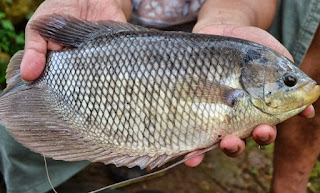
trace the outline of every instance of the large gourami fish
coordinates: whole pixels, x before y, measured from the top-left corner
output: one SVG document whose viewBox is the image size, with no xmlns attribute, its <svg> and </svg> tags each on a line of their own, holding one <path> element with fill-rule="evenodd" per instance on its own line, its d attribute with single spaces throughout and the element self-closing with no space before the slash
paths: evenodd
<svg viewBox="0 0 320 193">
<path fill-rule="evenodd" d="M 0 121 L 17 140 L 27 147 L 54 159 L 71 161 L 78 160 L 88 160 L 95 162 L 111 163 L 121 166 L 157 167 L 176 157 L 198 149 L 207 148 L 218 143 L 225 135 L 235 135 L 241 138 L 249 137 L 253 129 L 260 124 L 274 125 L 295 115 L 317 100 L 320 94 L 319 86 L 284 56 L 262 45 L 245 40 L 228 37 L 178 32 L 167 32 L 148 29 L 134 25 L 109 21 L 90 22 L 68 16 L 50 15 L 34 22 L 32 26 L 44 39 L 72 48 L 60 51 L 48 51 L 46 67 L 40 78 L 31 82 L 23 82 L 20 77 L 20 67 L 23 51 L 17 53 L 12 59 L 7 70 L 7 86 L 0 99 Z"/>
</svg>

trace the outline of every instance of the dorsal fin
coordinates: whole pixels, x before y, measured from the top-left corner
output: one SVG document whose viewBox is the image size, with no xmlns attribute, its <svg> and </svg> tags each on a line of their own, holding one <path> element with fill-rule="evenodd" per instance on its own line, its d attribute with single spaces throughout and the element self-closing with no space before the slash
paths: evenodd
<svg viewBox="0 0 320 193">
<path fill-rule="evenodd" d="M 83 43 L 100 36 L 105 35 L 112 34 L 125 31 L 149 31 L 149 29 L 131 24 L 113 21 L 89 21 L 82 19 L 66 15 L 51 14 L 39 19 L 34 21 L 31 25 L 32 29 L 38 31 L 45 40 L 54 42 L 62 45 L 67 46 L 77 47 Z"/>
</svg>

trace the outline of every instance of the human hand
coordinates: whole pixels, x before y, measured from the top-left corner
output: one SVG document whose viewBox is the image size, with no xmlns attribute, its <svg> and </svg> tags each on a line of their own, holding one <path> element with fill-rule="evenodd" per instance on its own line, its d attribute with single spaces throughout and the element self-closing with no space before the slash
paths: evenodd
<svg viewBox="0 0 320 193">
<path fill-rule="evenodd" d="M 232 2 L 228 4 L 228 2 L 223 4 L 224 8 L 229 11 L 232 15 L 225 14 L 227 11 L 221 11 L 221 9 L 215 10 L 218 5 L 216 0 L 212 0 L 206 2 L 199 15 L 198 21 L 193 30 L 194 33 L 200 33 L 216 35 L 229 36 L 248 40 L 262 44 L 275 50 L 283 54 L 293 62 L 293 58 L 285 47 L 269 33 L 262 29 L 272 22 L 264 20 L 262 23 L 255 23 L 251 22 L 250 18 L 245 17 L 242 12 L 235 11 L 235 12 L 229 10 L 230 8 L 237 9 L 231 6 Z M 245 147 L 245 142 L 238 137 L 230 135 L 223 137 L 220 143 L 220 147 L 224 153 L 231 157 L 235 157 L 241 154 Z M 267 125 L 259 125 L 253 130 L 252 135 L 253 139 L 260 145 L 267 145 L 275 141 L 277 131 L 275 126 L 272 127 Z M 200 155 L 185 162 L 186 166 L 194 167 L 201 163 L 205 155 Z M 299 115 L 306 117 L 314 117 L 314 109 L 312 105 L 310 105 Z M 275 6 L 271 6 L 269 2 L 270 10 Z M 196 152 L 191 152 L 188 156 Z M 252 26 L 259 26 L 260 28 Z M 272 15 L 274 13 L 268 13 Z"/>
<path fill-rule="evenodd" d="M 26 27 L 25 34 L 25 51 L 23 59 L 21 65 L 21 78 L 27 81 L 31 81 L 36 79 L 40 76 L 44 69 L 46 61 L 46 54 L 47 50 L 58 50 L 63 49 L 63 46 L 50 42 L 45 41 L 38 33 L 30 28 L 30 24 L 35 20 L 42 17 L 43 15 L 52 14 L 62 14 L 93 21 L 102 20 L 112 20 L 124 22 L 130 17 L 132 9 L 131 0 L 107 0 L 103 1 L 97 0 L 89 0 L 91 1 L 83 0 L 67 0 L 63 1 L 57 0 L 46 0 L 40 5 L 31 18 L 28 23 Z"/>
</svg>

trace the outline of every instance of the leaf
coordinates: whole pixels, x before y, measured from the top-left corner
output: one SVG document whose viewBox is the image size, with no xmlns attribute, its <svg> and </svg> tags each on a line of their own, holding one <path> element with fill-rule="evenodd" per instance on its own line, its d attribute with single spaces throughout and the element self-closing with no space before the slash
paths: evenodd
<svg viewBox="0 0 320 193">
<path fill-rule="evenodd" d="M 4 86 L 6 81 L 5 77 L 6 73 L 6 68 L 9 61 L 1 60 L 0 61 L 0 89 L 3 89 L 3 85 Z"/>
<path fill-rule="evenodd" d="M 12 4 L 12 0 L 6 0 L 7 3 Z"/>
<path fill-rule="evenodd" d="M 5 39 L 6 40 L 1 41 L 1 46 L 0 44 L 2 51 L 3 49 L 3 51 L 8 53 L 9 51 L 10 42 L 9 41 Z"/>
<path fill-rule="evenodd" d="M 24 33 L 22 32 L 20 32 L 20 34 L 16 36 L 16 43 L 20 45 L 24 45 L 25 41 Z"/>
<path fill-rule="evenodd" d="M 29 20 L 32 16 L 34 14 L 33 10 L 32 12 L 30 12 L 26 15 L 26 19 Z"/>
<path fill-rule="evenodd" d="M 14 31 L 14 27 L 12 23 L 10 22 L 12 21 L 6 20 L 1 20 L 1 24 L 3 28 L 3 29 L 7 30 Z"/>
<path fill-rule="evenodd" d="M 313 169 L 310 175 L 310 178 L 318 178 L 319 177 L 320 179 L 320 163 L 318 160 L 315 164 Z"/>
<path fill-rule="evenodd" d="M 6 14 L 2 12 L 0 12 L 0 20 L 5 18 L 6 16 Z"/>
</svg>

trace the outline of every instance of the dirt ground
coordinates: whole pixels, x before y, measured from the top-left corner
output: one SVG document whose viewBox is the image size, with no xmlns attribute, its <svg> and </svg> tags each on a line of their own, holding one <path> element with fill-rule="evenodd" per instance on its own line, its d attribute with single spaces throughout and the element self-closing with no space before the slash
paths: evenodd
<svg viewBox="0 0 320 193">
<path fill-rule="evenodd" d="M 262 150 L 251 140 L 248 141 L 246 151 L 240 156 L 236 158 L 231 158 L 226 156 L 218 149 L 208 152 L 203 162 L 198 167 L 192 168 L 188 167 L 183 164 L 171 169 L 160 176 L 121 188 L 125 193 L 135 193 L 146 190 L 157 190 L 166 193 L 252 193 L 264 193 L 269 192 L 270 185 L 272 178 L 272 158 L 273 146 L 271 145 L 266 147 Z M 109 167 L 102 164 L 91 164 L 91 165 L 71 179 L 70 182 L 97 183 L 105 186 L 114 183 L 111 179 L 107 168 Z M 320 193 L 320 179 L 318 176 L 310 179 L 308 186 L 308 193 Z"/>
<path fill-rule="evenodd" d="M 142 181 L 119 189 L 126 193 L 147 193 L 146 190 L 150 193 L 150 190 L 159 191 L 162 193 L 264 193 L 269 192 L 270 184 L 272 177 L 272 155 L 273 149 L 272 145 L 266 146 L 262 151 L 252 140 L 248 140 L 245 152 L 240 156 L 236 158 L 231 158 L 226 156 L 218 149 L 208 152 L 203 162 L 198 167 L 192 168 L 188 167 L 183 164 L 171 169 L 166 172 L 151 179 Z M 120 173 L 124 171 L 117 169 L 113 165 L 106 166 L 100 163 L 92 164 L 69 180 L 68 183 L 93 184 L 97 184 L 102 186 L 106 186 L 115 183 L 115 178 L 110 171 L 114 173 Z M 308 186 L 308 193 L 320 193 L 320 162 L 318 161 L 311 176 Z M 0 175 L 0 193 L 5 193 L 5 183 Z M 64 193 L 62 190 L 57 192 Z"/>
<path fill-rule="evenodd" d="M 271 180 L 272 168 L 272 154 L 269 147 L 265 150 L 259 149 L 257 145 L 248 148 L 239 158 L 230 158 L 225 155 L 218 149 L 212 151 L 207 154 L 204 160 L 198 167 L 190 168 L 182 164 L 164 173 L 162 176 L 130 185 L 120 189 L 127 193 L 133 193 L 145 190 L 158 190 L 164 193 L 220 193 L 229 193 L 233 192 L 242 193 L 261 193 L 268 192 Z M 102 164 L 91 164 L 91 165 L 71 179 L 70 182 L 97 183 L 103 185 L 107 185 L 114 183 L 108 174 L 107 167 Z"/>
</svg>

